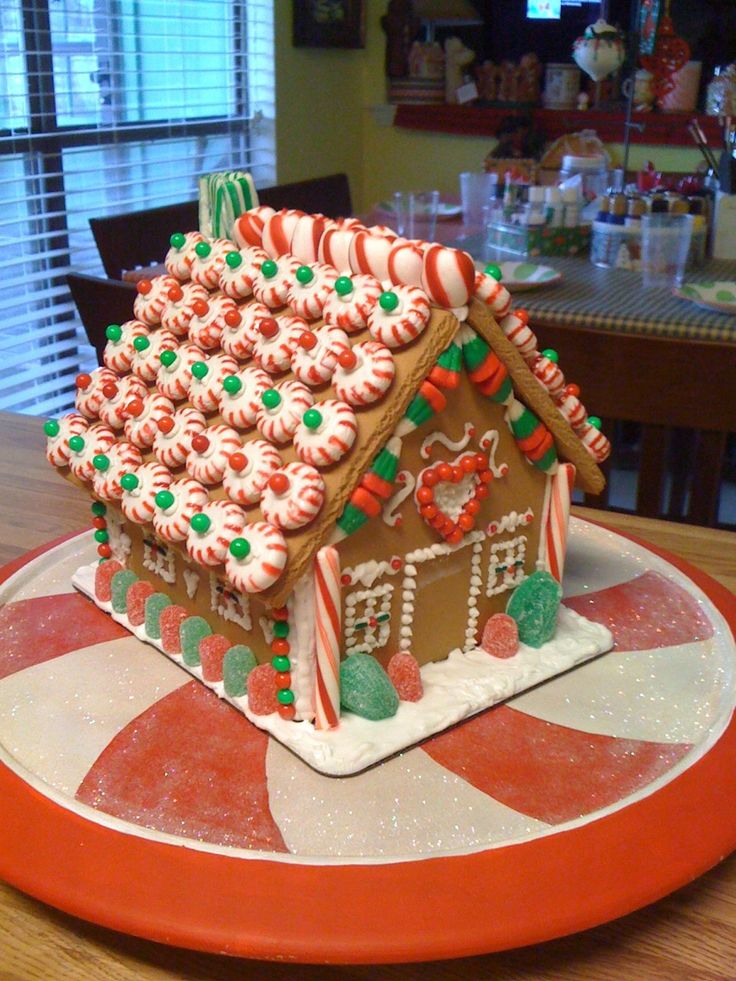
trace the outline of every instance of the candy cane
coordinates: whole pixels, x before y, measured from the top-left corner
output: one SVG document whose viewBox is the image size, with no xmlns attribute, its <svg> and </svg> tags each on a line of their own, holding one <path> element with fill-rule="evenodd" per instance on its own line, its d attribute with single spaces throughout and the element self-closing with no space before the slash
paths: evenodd
<svg viewBox="0 0 736 981">
<path fill-rule="evenodd" d="M 339 724 L 340 710 L 340 683 L 339 666 L 341 633 L 340 566 L 337 550 L 331 546 L 325 546 L 317 552 L 315 559 L 315 638 L 316 642 L 315 705 L 315 728 L 321 730 L 335 728 Z"/>
<path fill-rule="evenodd" d="M 385 503 L 382 509 L 382 518 L 385 523 L 391 527 L 399 527 L 402 523 L 402 518 L 398 510 L 405 500 L 413 493 L 415 486 L 415 479 L 412 473 L 408 470 L 402 470 L 397 473 L 396 482 L 399 485 L 397 489 Z"/>
<path fill-rule="evenodd" d="M 573 464 L 561 463 L 553 477 L 548 479 L 548 486 L 544 525 L 541 545 L 543 549 L 542 557 L 545 568 L 561 583 L 562 579 L 566 550 L 570 506 L 576 470 Z"/>
<path fill-rule="evenodd" d="M 475 427 L 471 422 L 465 422 L 464 427 L 463 436 L 458 440 L 453 440 L 446 434 L 442 432 L 435 432 L 428 435 L 423 441 L 420 448 L 420 456 L 425 460 L 431 459 L 432 447 L 435 443 L 439 443 L 448 449 L 456 453 L 464 450 L 475 433 Z"/>
</svg>

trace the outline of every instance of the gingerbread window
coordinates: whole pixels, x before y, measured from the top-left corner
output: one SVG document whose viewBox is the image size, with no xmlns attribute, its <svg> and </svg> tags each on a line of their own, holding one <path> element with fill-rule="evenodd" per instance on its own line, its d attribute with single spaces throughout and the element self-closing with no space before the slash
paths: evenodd
<svg viewBox="0 0 736 981">
<path fill-rule="evenodd" d="M 494 543 L 491 547 L 486 590 L 486 596 L 492 596 L 514 588 L 525 578 L 524 566 L 525 562 L 527 538 L 522 535 L 514 538 Z"/>
<path fill-rule="evenodd" d="M 388 642 L 391 630 L 391 606 L 394 587 L 392 583 L 382 583 L 371 588 L 350 593 L 345 600 L 344 628 L 345 652 L 348 655 L 359 653 L 370 653 L 385 646 Z"/>
</svg>

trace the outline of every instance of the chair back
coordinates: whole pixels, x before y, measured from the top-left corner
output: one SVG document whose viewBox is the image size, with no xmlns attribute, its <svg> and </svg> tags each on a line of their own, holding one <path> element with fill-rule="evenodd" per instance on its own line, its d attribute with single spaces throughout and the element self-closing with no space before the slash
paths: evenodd
<svg viewBox="0 0 736 981">
<path fill-rule="evenodd" d="M 68 285 L 90 344 L 95 348 L 98 363 L 102 364 L 102 354 L 107 340 L 105 332 L 108 325 L 112 323 L 119 323 L 132 319 L 136 290 L 134 284 L 80 274 L 71 273 L 66 276 Z"/>
<path fill-rule="evenodd" d="M 124 272 L 157 263 L 161 263 L 169 247 L 170 236 L 177 231 L 185 232 L 198 227 L 198 201 L 191 201 L 112 216 L 90 219 L 89 223 L 106 274 L 110 279 L 121 280 Z"/>
</svg>

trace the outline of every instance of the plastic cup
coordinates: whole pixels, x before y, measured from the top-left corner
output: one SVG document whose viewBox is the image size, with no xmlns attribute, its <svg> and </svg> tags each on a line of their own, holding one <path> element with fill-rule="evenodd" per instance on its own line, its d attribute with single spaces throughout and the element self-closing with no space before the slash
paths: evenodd
<svg viewBox="0 0 736 981">
<path fill-rule="evenodd" d="M 495 194 L 495 187 L 497 180 L 497 175 L 493 173 L 477 172 L 463 172 L 459 176 L 461 203 L 464 222 L 472 224 L 478 224 L 482 221 L 483 210 L 491 201 Z"/>
<path fill-rule="evenodd" d="M 393 196 L 395 230 L 400 235 L 409 239 L 417 239 L 425 241 L 430 241 L 434 240 L 440 195 L 438 191 L 425 191 L 421 192 L 395 192 Z"/>
<path fill-rule="evenodd" d="M 643 215 L 641 220 L 642 232 L 641 263 L 644 288 L 659 288 L 670 289 L 681 285 L 683 281 L 692 234 L 694 220 L 692 215 L 660 213 Z"/>
</svg>

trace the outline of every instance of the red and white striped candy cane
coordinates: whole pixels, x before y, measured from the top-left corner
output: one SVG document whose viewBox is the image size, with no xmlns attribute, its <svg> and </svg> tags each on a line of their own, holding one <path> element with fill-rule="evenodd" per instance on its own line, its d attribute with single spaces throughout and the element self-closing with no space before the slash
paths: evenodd
<svg viewBox="0 0 736 981">
<path fill-rule="evenodd" d="M 268 441 L 279 444 L 287 443 L 292 437 L 304 414 L 313 405 L 314 397 L 309 388 L 296 380 L 286 380 L 265 391 L 261 397 L 261 402 L 256 419 L 256 425 L 262 436 Z"/>
<path fill-rule="evenodd" d="M 548 480 L 548 485 L 544 524 L 544 553 L 543 560 L 548 571 L 560 582 L 562 581 L 566 551 L 570 506 L 576 471 L 572 464 L 562 463 Z"/>
<path fill-rule="evenodd" d="M 143 399 L 149 392 L 144 382 L 133 375 L 129 375 L 118 379 L 116 383 L 106 384 L 103 388 L 104 398 L 99 410 L 99 417 L 102 422 L 114 429 L 121 429 L 128 417 L 128 406 L 131 401 Z"/>
<path fill-rule="evenodd" d="M 268 255 L 262 248 L 249 247 L 236 252 L 232 251 L 226 256 L 226 261 L 219 278 L 219 289 L 226 295 L 237 300 L 247 299 L 252 295 L 254 283 L 263 262 L 268 259 Z"/>
<path fill-rule="evenodd" d="M 306 330 L 300 336 L 291 360 L 291 368 L 297 380 L 305 384 L 315 387 L 325 384 L 332 378 L 340 352 L 350 349 L 348 337 L 344 331 L 330 326 L 324 326 L 316 331 Z"/>
<path fill-rule="evenodd" d="M 500 319 L 499 323 L 505 335 L 515 346 L 524 359 L 530 364 L 534 362 L 538 354 L 537 345 L 537 338 L 528 325 L 528 316 L 524 310 L 515 310 Z"/>
<path fill-rule="evenodd" d="M 144 337 L 148 335 L 149 331 L 146 325 L 137 320 L 128 320 L 119 326 L 121 333 L 118 340 L 108 339 L 103 352 L 103 363 L 110 369 L 120 375 L 124 374 L 130 370 L 135 349 L 133 343 L 137 337 Z"/>
<path fill-rule="evenodd" d="M 127 406 L 127 417 L 124 428 L 126 438 L 138 447 L 145 448 L 152 445 L 156 436 L 159 432 L 159 424 L 162 419 L 172 415 L 175 411 L 174 403 L 157 391 L 148 392 L 142 399 L 132 399 Z"/>
<path fill-rule="evenodd" d="M 422 277 L 422 286 L 431 300 L 440 306 L 452 309 L 465 307 L 473 293 L 476 272 L 473 260 L 467 253 L 439 245 L 431 245 L 424 253 Z"/>
<path fill-rule="evenodd" d="M 298 222 L 304 213 L 298 210 L 282 209 L 269 217 L 264 224 L 262 239 L 262 246 L 269 256 L 275 259 L 290 253 L 291 240 Z"/>
<path fill-rule="evenodd" d="M 345 350 L 338 356 L 338 363 L 333 376 L 333 383 L 337 397 L 353 406 L 365 406 L 381 399 L 392 383 L 395 373 L 395 363 L 390 350 L 378 341 L 370 340 L 355 345 L 352 349 Z"/>
<path fill-rule="evenodd" d="M 314 568 L 315 581 L 314 602 L 315 644 L 315 689 L 314 694 L 315 716 L 315 729 L 327 730 L 338 726 L 340 714 L 340 676 L 339 667 L 341 640 L 340 564 L 337 550 L 332 546 L 325 546 L 316 553 Z"/>
<path fill-rule="evenodd" d="M 349 278 L 353 288 L 349 292 L 339 293 L 333 290 L 328 298 L 323 310 L 325 324 L 338 327 L 350 333 L 354 333 L 367 327 L 369 316 L 377 303 L 382 291 L 381 283 L 371 275 L 358 274 Z"/>
<path fill-rule="evenodd" d="M 167 467 L 156 461 L 146 463 L 131 472 L 136 479 L 136 485 L 131 489 L 124 489 L 121 500 L 122 511 L 128 519 L 138 524 L 145 524 L 152 520 L 155 510 L 155 499 L 157 494 L 162 491 L 168 490 L 173 480 L 173 476 Z"/>
<path fill-rule="evenodd" d="M 155 327 L 161 324 L 162 313 L 168 301 L 168 293 L 171 288 L 179 285 L 177 279 L 169 274 L 140 279 L 136 285 L 136 295 L 133 308 L 135 318 L 150 327 Z"/>
<path fill-rule="evenodd" d="M 247 442 L 240 451 L 231 454 L 222 482 L 223 488 L 231 500 L 243 505 L 252 505 L 259 502 L 263 491 L 271 475 L 282 466 L 282 461 L 278 450 L 270 443 L 261 439 L 254 439 Z"/>
<path fill-rule="evenodd" d="M 191 371 L 192 365 L 196 362 L 205 360 L 205 354 L 201 349 L 190 343 L 186 342 L 179 346 L 176 352 L 176 358 L 169 364 L 160 363 L 156 378 L 156 384 L 159 391 L 173 401 L 180 401 L 187 398 L 193 377 Z"/>
<path fill-rule="evenodd" d="M 76 379 L 75 407 L 82 415 L 91 420 L 97 418 L 100 407 L 104 399 L 103 388 L 107 385 L 112 384 L 116 385 L 119 377 L 107 367 L 98 367 L 89 373 L 81 373 Z"/>
<path fill-rule="evenodd" d="M 242 533 L 246 520 L 243 510 L 236 504 L 228 501 L 217 500 L 208 502 L 198 513 L 204 515 L 209 523 L 206 530 L 198 530 L 190 524 L 186 540 L 186 548 L 191 559 L 197 564 L 211 567 L 219 565 L 224 562 L 231 541 Z"/>
<path fill-rule="evenodd" d="M 272 310 L 278 310 L 287 304 L 289 293 L 296 271 L 300 265 L 299 261 L 292 256 L 282 255 L 276 260 L 262 264 L 253 284 L 253 295 L 257 301 L 264 304 Z"/>
<path fill-rule="evenodd" d="M 350 245 L 349 260 L 349 266 L 354 273 L 370 275 L 382 282 L 388 278 L 388 267 L 389 257 L 395 241 L 395 235 L 391 237 L 376 233 L 370 230 L 363 230 L 356 233 Z"/>
<path fill-rule="evenodd" d="M 107 455 L 110 449 L 117 441 L 117 437 L 113 430 L 97 422 L 88 428 L 82 436 L 83 446 L 77 450 L 70 450 L 69 461 L 69 467 L 74 476 L 83 481 L 88 482 L 92 480 L 95 474 L 94 457 L 100 455 Z"/>
<path fill-rule="evenodd" d="M 313 277 L 309 282 L 303 283 L 298 276 L 305 275 L 301 271 L 295 276 L 288 294 L 288 304 L 296 315 L 310 321 L 316 320 L 321 317 L 325 304 L 332 293 L 337 276 L 337 272 L 331 267 L 314 262 L 311 266 L 302 266 L 299 270 L 310 269 Z"/>
<path fill-rule="evenodd" d="M 211 412 L 217 409 L 221 395 L 223 391 L 222 385 L 224 377 L 236 374 L 239 366 L 235 359 L 224 353 L 215 353 L 206 362 L 200 362 L 206 367 L 206 373 L 200 378 L 202 368 L 198 367 L 193 377 L 189 390 L 189 400 L 193 407 L 203 412 Z"/>
<path fill-rule="evenodd" d="M 260 504 L 262 514 L 265 520 L 283 530 L 295 530 L 311 523 L 316 517 L 323 505 L 325 497 L 325 486 L 323 478 L 314 467 L 300 462 L 292 462 L 275 471 L 270 477 L 263 491 Z"/>
<path fill-rule="evenodd" d="M 177 338 L 170 330 L 163 328 L 158 328 L 150 333 L 145 339 L 148 343 L 144 348 L 136 349 L 132 358 L 131 367 L 133 373 L 144 382 L 150 383 L 155 381 L 161 364 L 160 357 L 163 352 L 167 350 L 175 351 L 180 346 Z"/>
<path fill-rule="evenodd" d="M 430 304 L 426 293 L 417 287 L 405 286 L 394 286 L 390 292 L 399 300 L 394 309 L 384 309 L 379 303 L 374 306 L 368 318 L 368 328 L 372 337 L 389 348 L 398 348 L 411 342 L 423 332 L 429 322 L 430 314 Z"/>
<path fill-rule="evenodd" d="M 278 580 L 285 568 L 288 554 L 286 542 L 282 533 L 272 525 L 263 521 L 247 523 L 240 537 L 247 542 L 248 553 L 237 557 L 229 552 L 225 560 L 225 571 L 227 577 L 236 590 L 241 592 L 254 593 L 262 592 Z"/>
<path fill-rule="evenodd" d="M 239 389 L 223 387 L 220 397 L 219 407 L 223 422 L 241 431 L 255 426 L 257 414 L 261 406 L 261 396 L 264 391 L 271 386 L 271 379 L 269 375 L 255 365 L 249 365 L 234 374 L 240 384 Z"/>
<path fill-rule="evenodd" d="M 339 461 L 349 452 L 357 435 L 357 423 L 354 411 L 347 403 L 334 399 L 328 399 L 316 404 L 310 412 L 318 414 L 308 417 L 309 426 L 302 418 L 293 436 L 294 447 L 299 458 L 304 462 L 317 467 L 328 466 Z"/>
<path fill-rule="evenodd" d="M 184 464 L 190 451 L 192 439 L 206 428 L 207 423 L 204 415 L 193 407 L 185 406 L 176 410 L 171 416 L 158 420 L 158 430 L 154 436 L 153 445 L 154 454 L 159 462 L 172 469 L 176 469 Z"/>
<path fill-rule="evenodd" d="M 205 287 L 196 283 L 186 282 L 170 288 L 167 295 L 168 299 L 161 315 L 161 326 L 170 330 L 178 337 L 183 337 L 188 334 L 189 326 L 194 313 L 193 305 L 196 300 L 207 302 L 210 294 Z"/>
<path fill-rule="evenodd" d="M 233 250 L 233 244 L 230 240 L 219 238 L 214 239 L 205 239 L 199 249 L 195 246 L 195 253 L 191 267 L 190 276 L 192 281 L 201 285 L 210 290 L 215 290 L 218 286 L 220 274 L 225 264 L 225 256 Z M 204 246 L 209 246 L 209 251 L 205 253 Z"/>
<path fill-rule="evenodd" d="M 295 224 L 291 239 L 289 251 L 302 263 L 312 263 L 317 261 L 320 241 L 327 224 L 327 219 L 322 215 L 303 214 L 299 217 Z"/>
<path fill-rule="evenodd" d="M 395 285 L 407 285 L 421 287 L 421 281 L 424 259 L 424 251 L 417 242 L 411 240 L 399 239 L 393 243 L 389 253 L 387 265 L 387 278 Z"/>
<path fill-rule="evenodd" d="M 235 319 L 231 317 L 231 322 L 226 321 L 226 325 L 223 331 L 220 342 L 224 352 L 240 360 L 244 360 L 252 355 L 255 343 L 259 335 L 259 324 L 263 320 L 271 317 L 271 312 L 263 303 L 252 302 L 238 307 L 239 322 L 235 323 Z"/>
<path fill-rule="evenodd" d="M 508 290 L 492 276 L 486 273 L 478 271 L 475 275 L 473 291 L 474 296 L 489 307 L 497 319 L 501 319 L 509 313 L 511 305 L 511 296 Z"/>
<path fill-rule="evenodd" d="M 53 466 L 58 468 L 67 465 L 69 462 L 71 451 L 68 444 L 69 438 L 76 435 L 84 435 L 89 425 L 88 421 L 80 413 L 72 412 L 60 417 L 57 421 L 57 428 L 56 435 L 47 435 L 46 448 L 46 456 L 49 463 Z"/>
<path fill-rule="evenodd" d="M 121 441 L 112 445 L 106 454 L 107 460 L 107 466 L 103 469 L 96 469 L 92 481 L 92 487 L 95 494 L 103 500 L 109 501 L 120 500 L 124 491 L 119 483 L 122 475 L 142 466 L 143 460 L 139 449 L 131 443 L 126 441 Z"/>
<path fill-rule="evenodd" d="M 543 355 L 539 355 L 533 363 L 532 370 L 535 376 L 540 383 L 549 393 L 552 398 L 556 400 L 563 393 L 565 386 L 565 379 L 563 374 L 558 365 L 551 359 Z"/>
<path fill-rule="evenodd" d="M 259 247 L 262 245 L 263 231 L 265 223 L 271 216 L 275 214 L 275 210 L 269 206 L 261 205 L 249 210 L 237 218 L 232 229 L 233 240 L 240 249 L 249 246 Z"/>
<path fill-rule="evenodd" d="M 192 439 L 191 448 L 186 461 L 186 469 L 190 476 L 206 485 L 212 485 L 220 482 L 228 464 L 230 454 L 241 448 L 240 438 L 237 432 L 229 426 L 219 424 L 208 427 Z"/>
<path fill-rule="evenodd" d="M 155 507 L 153 518 L 153 526 L 157 535 L 168 542 L 183 542 L 187 539 L 192 515 L 199 512 L 207 505 L 209 498 L 208 493 L 204 486 L 192 478 L 185 477 L 179 480 L 173 481 L 168 488 L 173 496 L 173 502 L 168 508 Z"/>
<path fill-rule="evenodd" d="M 287 371 L 291 365 L 291 359 L 300 337 L 308 325 L 306 321 L 296 316 L 286 316 L 278 318 L 270 318 L 259 321 L 258 333 L 253 350 L 253 357 L 260 368 L 273 375 Z"/>
<path fill-rule="evenodd" d="M 196 255 L 195 250 L 196 244 L 205 240 L 204 236 L 198 231 L 191 231 L 183 234 L 181 242 L 171 246 L 166 255 L 164 262 L 167 272 L 178 280 L 184 282 L 190 279 L 192 264 Z M 172 236 L 173 240 L 177 236 Z"/>
</svg>

